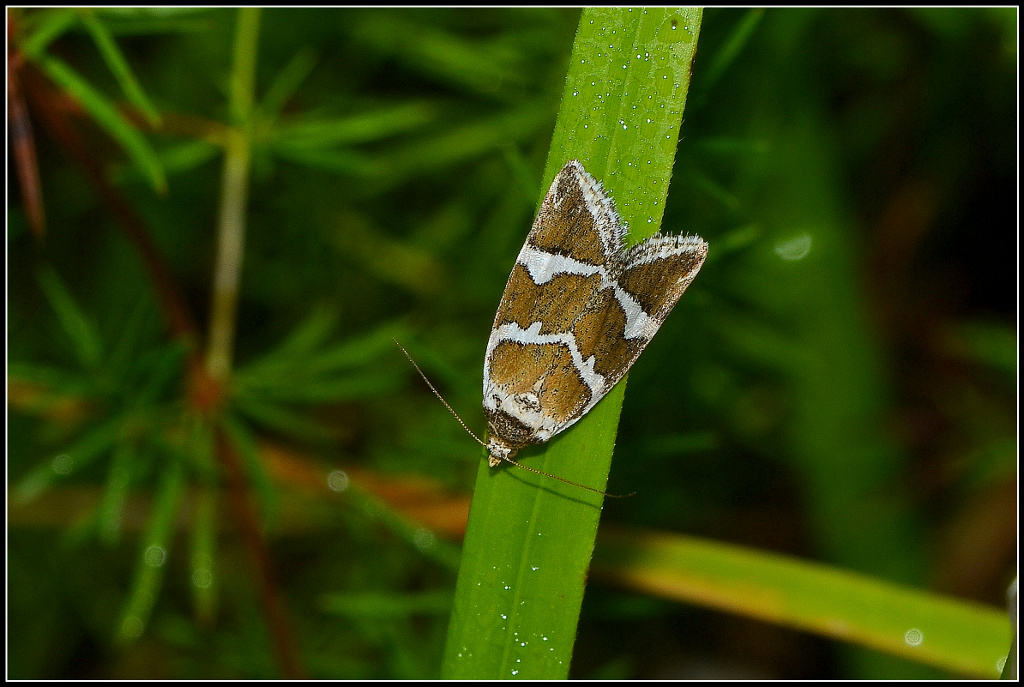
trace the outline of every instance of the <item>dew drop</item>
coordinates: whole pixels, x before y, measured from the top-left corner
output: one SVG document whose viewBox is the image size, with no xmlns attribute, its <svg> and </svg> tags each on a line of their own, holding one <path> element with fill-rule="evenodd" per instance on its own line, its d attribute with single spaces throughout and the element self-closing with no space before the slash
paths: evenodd
<svg viewBox="0 0 1024 687">
<path fill-rule="evenodd" d="M 161 567 L 167 559 L 167 553 L 165 549 L 158 545 L 151 545 L 146 550 L 143 557 L 146 564 L 151 567 L 156 568 Z"/>
<path fill-rule="evenodd" d="M 803 232 L 789 239 L 778 242 L 774 247 L 774 251 L 782 260 L 793 261 L 800 260 L 807 256 L 811 249 L 813 242 L 812 236 L 808 232 Z"/>
<path fill-rule="evenodd" d="M 206 589 L 211 587 L 213 580 L 213 572 L 208 568 L 198 568 L 194 570 L 192 577 L 192 584 L 196 587 L 202 589 Z"/>
<path fill-rule="evenodd" d="M 349 477 L 343 470 L 334 470 L 328 475 L 327 484 L 330 489 L 335 492 L 343 492 L 349 487 Z"/>
<path fill-rule="evenodd" d="M 432 548 L 436 543 L 436 538 L 433 532 L 425 528 L 421 528 L 415 533 L 413 541 L 416 547 L 422 551 L 426 551 Z"/>
</svg>

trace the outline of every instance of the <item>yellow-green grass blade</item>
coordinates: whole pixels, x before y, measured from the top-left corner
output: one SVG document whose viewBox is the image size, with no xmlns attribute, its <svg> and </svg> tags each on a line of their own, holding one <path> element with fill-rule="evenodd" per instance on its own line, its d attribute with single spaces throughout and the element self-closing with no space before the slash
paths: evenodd
<svg viewBox="0 0 1024 687">
<path fill-rule="evenodd" d="M 632 531 L 615 533 L 603 531 L 594 557 L 593 576 L 657 596 L 723 610 L 845 641 L 964 675 L 992 679 L 997 678 L 1010 646 L 1011 630 L 1008 616 L 1003 610 L 886 581 L 847 570 L 757 550 L 676 534 Z"/>
</svg>

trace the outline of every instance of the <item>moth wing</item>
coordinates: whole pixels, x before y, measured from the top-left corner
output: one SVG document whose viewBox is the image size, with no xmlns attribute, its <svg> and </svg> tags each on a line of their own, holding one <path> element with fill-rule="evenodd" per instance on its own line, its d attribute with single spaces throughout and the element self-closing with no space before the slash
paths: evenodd
<svg viewBox="0 0 1024 687">
<path fill-rule="evenodd" d="M 633 247 L 626 252 L 617 272 L 617 282 L 620 288 L 636 301 L 643 312 L 660 326 L 700 269 L 707 255 L 707 243 L 697 236 L 665 236 L 658 234 Z"/>
<path fill-rule="evenodd" d="M 617 308 L 610 308 L 603 334 L 606 342 L 602 355 L 610 361 L 605 377 L 612 387 L 623 377 L 658 330 L 681 296 L 697 274 L 707 254 L 707 244 L 697 236 L 665 236 L 658 234 L 625 251 L 614 269 L 614 291 Z"/>
<path fill-rule="evenodd" d="M 556 175 L 542 203 L 536 220 L 527 238 L 524 251 L 531 246 L 537 250 L 568 257 L 593 265 L 602 265 L 622 252 L 624 245 L 625 229 L 612 201 L 604 191 L 602 185 L 589 174 L 577 160 L 570 160 Z"/>
<path fill-rule="evenodd" d="M 542 442 L 576 422 L 598 402 L 628 371 L 698 271 L 707 253 L 707 244 L 697 237 L 666 237 L 657 235 L 628 250 L 623 247 L 625 230 L 610 198 L 577 161 L 569 161 L 554 179 L 518 258 L 497 311 L 485 358 L 483 407 L 493 429 L 503 431 L 507 440 L 521 444 Z"/>
<path fill-rule="evenodd" d="M 611 386 L 594 370 L 594 360 L 580 351 L 573 332 L 577 323 L 603 309 L 601 290 L 607 290 L 607 265 L 622 251 L 624 230 L 613 205 L 600 186 L 577 161 L 569 161 L 555 177 L 516 262 L 497 311 L 486 353 L 484 371 L 484 408 L 489 418 L 501 408 L 529 428 L 536 428 L 542 442 L 581 417 Z"/>
</svg>

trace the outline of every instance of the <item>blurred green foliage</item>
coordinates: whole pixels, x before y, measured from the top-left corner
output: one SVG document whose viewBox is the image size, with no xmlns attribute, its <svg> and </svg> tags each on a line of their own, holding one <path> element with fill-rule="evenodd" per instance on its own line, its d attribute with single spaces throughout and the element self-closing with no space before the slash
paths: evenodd
<svg viewBox="0 0 1024 687">
<path fill-rule="evenodd" d="M 1016 213 L 1017 9 L 706 10 L 662 231 L 701 234 L 712 246 L 705 268 L 631 372 L 608 490 L 639 495 L 606 504 L 602 519 L 622 527 L 682 532 L 819 561 L 871 576 L 999 606 L 1016 571 Z M 579 14 L 578 9 L 266 9 L 259 20 L 243 270 L 225 434 L 243 467 L 304 673 L 317 678 L 424 678 L 438 675 L 457 560 L 453 534 L 423 525 L 395 500 L 427 476 L 433 493 L 467 491 L 481 452 L 418 380 L 390 338 L 405 343 L 455 408 L 477 429 L 483 346 L 508 272 L 532 219 Z M 40 235 L 18 176 L 8 174 L 8 676 L 15 678 L 273 678 L 282 674 L 247 546 L 225 497 L 214 429 L 195 409 L 186 371 L 190 343 L 168 333 L 168 315 L 149 266 L 32 98 L 27 100 L 47 226 Z M 236 113 L 228 110 L 238 10 L 7 10 L 18 87 L 44 82 L 62 97 L 44 101 L 73 117 L 89 155 L 132 205 L 204 334 L 214 262 L 223 147 Z M 570 676 L 579 677 L 891 678 L 935 675 L 914 664 L 758 622 L 592 582 L 584 601 Z"/>
</svg>

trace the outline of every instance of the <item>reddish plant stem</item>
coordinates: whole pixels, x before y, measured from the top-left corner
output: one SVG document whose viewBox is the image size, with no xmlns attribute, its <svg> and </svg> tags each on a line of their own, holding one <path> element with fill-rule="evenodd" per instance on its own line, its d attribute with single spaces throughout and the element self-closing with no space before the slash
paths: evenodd
<svg viewBox="0 0 1024 687">
<path fill-rule="evenodd" d="M 84 171 L 87 180 L 117 220 L 129 241 L 134 245 L 152 282 L 173 336 L 186 341 L 194 351 L 198 339 L 196 326 L 186 303 L 168 266 L 147 232 L 145 223 L 121 192 L 107 181 L 95 156 L 89 153 L 74 125 L 67 116 L 67 109 L 59 105 L 64 96 L 49 85 L 44 77 L 27 64 L 23 66 L 21 83 L 33 107 L 33 112 L 38 116 L 49 133 L 56 139 L 63 149 Z"/>
<path fill-rule="evenodd" d="M 223 427 L 218 426 L 216 433 L 216 443 L 219 462 L 224 466 L 227 482 L 229 499 L 245 547 L 253 558 L 252 563 L 258 574 L 262 600 L 278 662 L 286 679 L 301 679 L 305 677 L 292 637 L 284 604 L 272 569 L 270 558 L 245 478 L 241 461 L 231 441 Z"/>
</svg>

